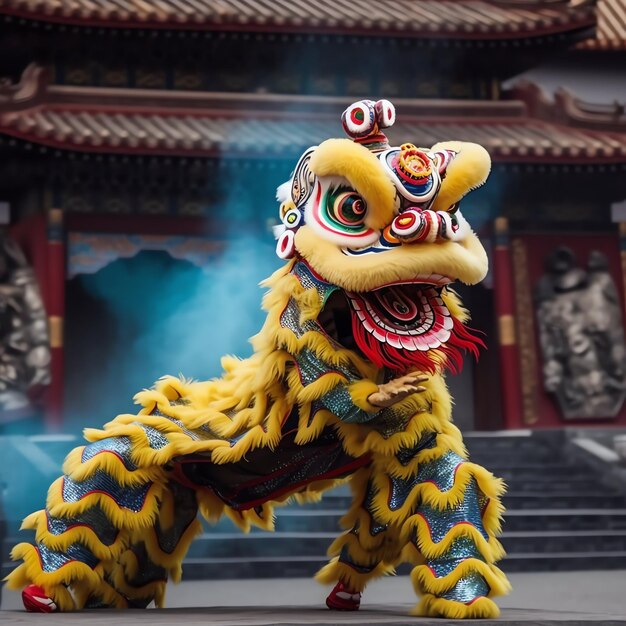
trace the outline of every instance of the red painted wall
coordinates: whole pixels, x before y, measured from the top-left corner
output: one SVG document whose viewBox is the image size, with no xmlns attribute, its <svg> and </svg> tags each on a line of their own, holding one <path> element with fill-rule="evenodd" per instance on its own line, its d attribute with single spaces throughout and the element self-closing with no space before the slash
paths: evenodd
<svg viewBox="0 0 626 626">
<path fill-rule="evenodd" d="M 35 274 L 47 309 L 49 309 L 48 266 L 47 221 L 45 214 L 41 213 L 27 218 L 9 228 L 9 233 L 16 241 L 24 253 L 27 259 L 33 268 Z"/>
</svg>

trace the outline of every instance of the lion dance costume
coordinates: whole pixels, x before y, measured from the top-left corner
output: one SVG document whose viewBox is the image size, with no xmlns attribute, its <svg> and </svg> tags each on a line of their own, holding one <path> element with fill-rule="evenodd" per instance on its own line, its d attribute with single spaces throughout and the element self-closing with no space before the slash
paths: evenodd
<svg viewBox="0 0 626 626">
<path fill-rule="evenodd" d="M 499 611 L 491 597 L 507 592 L 508 581 L 494 563 L 504 555 L 499 540 L 502 482 L 468 459 L 459 430 L 451 423 L 451 399 L 444 381 L 445 369 L 459 369 L 464 351 L 475 353 L 480 342 L 464 325 L 467 315 L 449 284 L 455 279 L 471 285 L 483 279 L 488 267 L 485 251 L 458 209 L 462 197 L 487 179 L 491 161 L 482 146 L 450 141 L 425 150 L 408 143 L 392 148 L 382 130 L 395 123 L 394 107 L 385 100 L 355 102 L 341 118 L 349 139 L 329 139 L 303 153 L 290 180 L 278 189 L 282 225 L 276 227 L 277 254 L 287 262 L 264 283 L 269 290 L 262 302 L 268 318 L 253 340 L 254 354 L 248 359 L 223 358 L 223 377 L 201 383 L 168 377 L 135 397 L 142 410 L 118 416 L 100 430 L 86 429 L 87 445 L 74 449 L 65 460 L 64 473 L 49 489 L 46 508 L 27 517 L 22 527 L 36 530 L 36 545 L 18 544 L 11 555 L 23 561 L 8 577 L 11 588 L 22 588 L 26 608 L 45 611 L 103 607 L 146 607 L 151 601 L 162 607 L 167 577 L 180 580 L 183 556 L 201 527 L 197 514 L 212 522 L 225 514 L 246 532 L 252 524 L 271 531 L 274 504 L 311 501 L 339 482 L 350 480 L 353 503 L 342 520 L 345 530 L 328 549 L 332 559 L 317 575 L 319 582 L 336 584 L 326 603 L 333 609 L 358 609 L 361 591 L 371 579 L 391 573 L 401 562 L 413 562 L 412 582 L 422 598 L 415 614 L 456 618 L 494 617 Z"/>
</svg>

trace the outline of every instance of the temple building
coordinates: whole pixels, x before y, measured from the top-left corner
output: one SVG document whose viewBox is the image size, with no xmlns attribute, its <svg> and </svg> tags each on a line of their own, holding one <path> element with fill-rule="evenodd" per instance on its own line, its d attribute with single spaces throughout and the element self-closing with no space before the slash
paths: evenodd
<svg viewBox="0 0 626 626">
<path fill-rule="evenodd" d="M 626 115 L 622 103 L 581 99 L 566 89 L 551 90 L 530 80 L 506 82 L 524 72 L 553 62 L 623 68 L 626 52 L 626 11 L 619 0 L 584 1 L 548 0 L 426 0 L 403 4 L 388 2 L 250 2 L 246 0 L 0 0 L 0 189 L 0 207 L 8 207 L 6 231 L 19 245 L 34 271 L 49 322 L 50 376 L 41 376 L 33 399 L 52 430 L 76 414 L 83 423 L 110 419 L 110 397 L 132 395 L 130 367 L 153 374 L 188 372 L 185 363 L 172 360 L 174 370 L 152 372 L 168 354 L 176 355 L 175 333 L 153 312 L 188 320 L 170 299 L 186 300 L 197 276 L 209 276 L 216 301 L 229 295 L 219 269 L 244 259 L 249 269 L 239 271 L 233 304 L 242 314 L 240 328 L 224 328 L 206 310 L 201 354 L 221 350 L 220 338 L 236 338 L 224 351 L 236 353 L 260 323 L 258 280 L 273 269 L 271 224 L 276 214 L 275 187 L 287 178 L 301 151 L 331 136 L 341 136 L 340 112 L 356 98 L 388 98 L 395 104 L 399 120 L 388 134 L 392 144 L 408 139 L 426 148 L 441 140 L 456 139 L 480 143 L 490 151 L 494 166 L 488 184 L 465 199 L 462 209 L 489 249 L 492 270 L 482 286 L 461 290 L 477 328 L 486 333 L 488 347 L 478 367 L 468 363 L 464 374 L 452 382 L 461 426 L 482 430 L 595 425 L 626 425 L 624 317 L 626 274 L 626 195 L 622 181 L 626 170 Z M 121 329 L 116 326 L 120 307 L 135 313 L 137 326 Z M 205 376 L 217 375 L 217 354 L 210 356 Z M 246 242 L 241 257 L 232 252 L 238 238 Z M 155 332 L 138 338 L 142 322 Z M 138 263 L 150 257 L 152 270 Z M 125 364 L 125 353 L 139 354 Z"/>
</svg>

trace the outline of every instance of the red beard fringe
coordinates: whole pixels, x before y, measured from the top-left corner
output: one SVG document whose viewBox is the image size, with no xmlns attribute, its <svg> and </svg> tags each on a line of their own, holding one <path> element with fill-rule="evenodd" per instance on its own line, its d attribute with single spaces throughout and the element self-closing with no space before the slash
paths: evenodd
<svg viewBox="0 0 626 626">
<path fill-rule="evenodd" d="M 465 353 L 470 353 L 476 360 L 479 355 L 479 348 L 485 348 L 485 342 L 477 335 L 478 331 L 468 328 L 458 319 L 453 318 L 453 327 L 448 341 L 436 349 L 429 350 L 425 352 L 419 351 L 400 350 L 386 343 L 379 342 L 372 334 L 367 332 L 355 313 L 351 310 L 353 335 L 360 350 L 373 364 L 380 368 L 385 367 L 396 372 L 422 371 L 431 375 L 446 369 L 454 374 L 461 373 Z"/>
</svg>

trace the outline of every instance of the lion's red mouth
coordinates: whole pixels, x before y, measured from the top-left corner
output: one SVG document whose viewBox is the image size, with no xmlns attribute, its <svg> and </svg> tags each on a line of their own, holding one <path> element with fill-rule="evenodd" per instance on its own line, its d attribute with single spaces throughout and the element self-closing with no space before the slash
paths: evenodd
<svg viewBox="0 0 626 626">
<path fill-rule="evenodd" d="M 395 348 L 411 351 L 425 351 L 438 348 L 449 340 L 453 322 L 449 311 L 441 297 L 441 286 L 421 283 L 404 283 L 382 287 L 367 294 L 347 293 L 350 306 L 366 331 L 382 343 L 386 343 Z"/>
<path fill-rule="evenodd" d="M 468 350 L 475 355 L 482 342 L 465 328 L 461 321 L 453 317 L 440 294 L 450 280 L 444 277 L 428 277 L 428 282 L 405 282 L 389 284 L 367 293 L 346 292 L 351 313 L 353 335 L 360 349 L 374 364 L 396 370 L 418 369 L 424 371 L 433 371 L 444 365 L 453 370 L 461 370 L 463 351 Z"/>
</svg>

